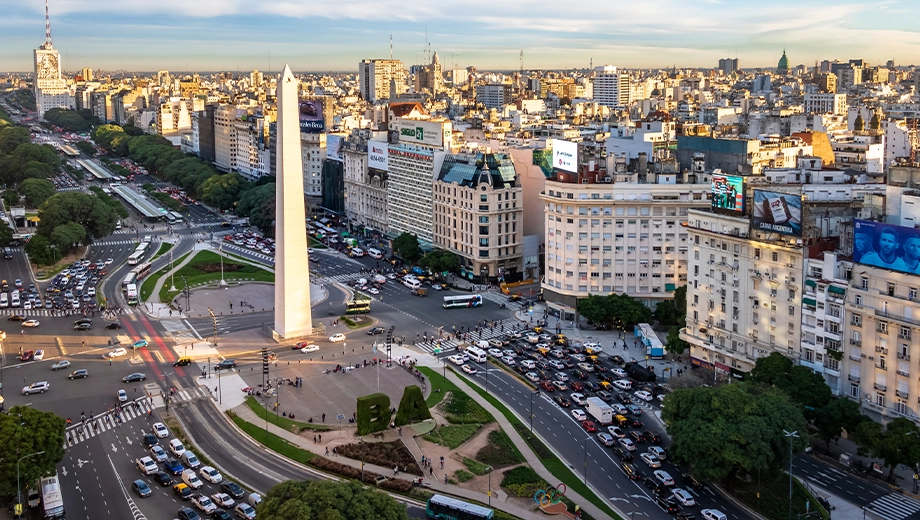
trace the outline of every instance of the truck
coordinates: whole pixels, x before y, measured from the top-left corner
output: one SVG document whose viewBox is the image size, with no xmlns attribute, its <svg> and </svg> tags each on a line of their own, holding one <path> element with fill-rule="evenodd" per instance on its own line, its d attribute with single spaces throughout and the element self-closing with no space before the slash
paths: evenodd
<svg viewBox="0 0 920 520">
<path fill-rule="evenodd" d="M 411 294 L 416 295 L 422 297 L 426 297 L 427 295 L 427 289 L 419 287 L 411 291 Z"/>
<path fill-rule="evenodd" d="M 586 400 L 586 411 L 600 424 L 605 426 L 612 424 L 614 413 L 613 408 L 599 397 L 588 397 Z"/>
<path fill-rule="evenodd" d="M 638 382 L 656 382 L 656 373 L 636 362 L 630 362 L 625 365 L 625 370 L 630 378 Z"/>
</svg>

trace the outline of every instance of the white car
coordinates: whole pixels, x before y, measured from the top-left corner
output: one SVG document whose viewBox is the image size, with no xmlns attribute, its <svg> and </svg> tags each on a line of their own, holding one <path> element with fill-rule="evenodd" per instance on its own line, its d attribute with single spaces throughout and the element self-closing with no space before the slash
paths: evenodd
<svg viewBox="0 0 920 520">
<path fill-rule="evenodd" d="M 644 462 L 651 468 L 656 469 L 661 467 L 661 463 L 656 456 L 646 452 L 640 455 L 640 459 Z"/>
<path fill-rule="evenodd" d="M 124 348 L 118 348 L 114 350 L 107 353 L 107 354 L 103 357 L 107 359 L 114 358 L 124 356 L 127 354 L 127 350 Z"/>
<path fill-rule="evenodd" d="M 235 509 L 236 516 L 242 519 L 247 520 L 255 520 L 256 516 L 255 509 L 248 504 L 244 503 L 239 503 Z"/>
<path fill-rule="evenodd" d="M 206 480 L 213 484 L 217 484 L 222 482 L 222 475 L 214 468 L 210 466 L 205 466 L 200 469 L 199 473 L 202 479 Z"/>
<path fill-rule="evenodd" d="M 661 470 L 657 470 L 653 472 L 654 477 L 658 480 L 663 484 L 667 486 L 674 486 L 674 480 L 668 472 Z"/>
<path fill-rule="evenodd" d="M 167 427 L 162 422 L 158 422 L 153 424 L 152 428 L 155 435 L 159 438 L 164 438 L 169 436 L 169 432 Z"/>
<path fill-rule="evenodd" d="M 614 367 L 610 369 L 610 373 L 615 376 L 621 378 L 626 378 L 628 375 L 624 369 L 618 367 Z"/>
<path fill-rule="evenodd" d="M 30 395 L 34 393 L 43 393 L 48 390 L 50 386 L 48 382 L 35 382 L 30 385 L 23 388 L 21 393 L 24 395 Z"/>
<path fill-rule="evenodd" d="M 205 495 L 198 495 L 192 497 L 192 501 L 195 505 L 195 506 L 206 514 L 210 514 L 218 508 L 209 497 Z"/>
<path fill-rule="evenodd" d="M 605 446 L 612 446 L 615 442 L 615 438 L 608 433 L 603 432 L 599 432 L 597 435 L 598 440 Z"/>
<path fill-rule="evenodd" d="M 180 440 L 173 438 L 168 444 L 168 448 L 171 453 L 177 458 L 181 457 L 186 450 Z"/>
<path fill-rule="evenodd" d="M 119 402 L 125 402 L 128 400 L 128 396 L 125 390 L 120 388 L 117 392 L 117 397 Z"/>
<path fill-rule="evenodd" d="M 377 295 L 381 292 L 379 290 L 373 287 L 372 287 L 368 289 L 369 294 Z"/>
<path fill-rule="evenodd" d="M 631 439 L 625 438 L 618 438 L 618 442 L 620 446 L 628 451 L 635 451 L 636 449 L 635 443 Z"/>
<path fill-rule="evenodd" d="M 587 420 L 587 416 L 585 412 L 582 410 L 578 409 L 574 409 L 571 411 L 571 415 L 578 421 L 583 421 Z"/>
<path fill-rule="evenodd" d="M 138 468 L 143 474 L 148 475 L 152 474 L 157 473 L 158 467 L 155 461 L 150 457 L 145 456 L 136 460 L 136 464 Z"/>
<path fill-rule="evenodd" d="M 630 390 L 632 386 L 632 382 L 628 380 L 626 380 L 620 379 L 622 380 L 617 380 L 612 383 L 613 385 L 622 390 Z"/>
<path fill-rule="evenodd" d="M 594 372 L 594 365 L 590 363 L 584 362 L 576 364 L 578 365 L 576 366 L 587 372 Z"/>
<path fill-rule="evenodd" d="M 525 377 L 530 381 L 534 383 L 540 382 L 540 378 L 537 374 L 533 372 L 529 372 L 525 374 Z"/>
<path fill-rule="evenodd" d="M 465 373 L 470 374 L 474 374 L 478 373 L 476 368 L 466 364 L 465 364 L 461 366 L 461 368 Z"/>
<path fill-rule="evenodd" d="M 452 355 L 447 358 L 450 362 L 454 364 L 459 366 L 463 364 L 463 360 L 460 356 L 456 355 Z"/>
<path fill-rule="evenodd" d="M 534 360 L 530 359 L 525 359 L 520 362 L 521 367 L 522 366 L 528 369 L 535 369 L 536 367 L 536 363 Z"/>
<path fill-rule="evenodd" d="M 319 346 L 315 344 L 308 344 L 299 350 L 303 353 L 310 353 L 315 352 L 319 350 Z"/>
<path fill-rule="evenodd" d="M 584 406 L 586 403 L 586 398 L 583 394 L 579 393 L 573 393 L 570 397 L 573 402 L 579 405 Z"/>
<path fill-rule="evenodd" d="M 490 356 L 497 358 L 501 358 L 503 355 L 502 351 L 498 349 L 494 348 L 490 348 L 487 352 Z"/>
<path fill-rule="evenodd" d="M 111 258 L 107 258 L 104 262 L 105 265 L 109 265 L 113 263 L 113 259 Z"/>
<path fill-rule="evenodd" d="M 23 322 L 22 323 L 22 327 L 25 327 L 34 328 L 39 326 L 39 321 L 34 319 L 30 319 Z"/>
<path fill-rule="evenodd" d="M 232 507 L 235 503 L 234 499 L 229 495 L 225 493 L 215 493 L 209 497 L 217 504 L 222 507 Z"/>
<path fill-rule="evenodd" d="M 516 363 L 514 359 L 510 357 L 502 357 L 501 359 L 503 363 L 505 363 L 507 366 L 512 367 L 516 365 Z"/>
<path fill-rule="evenodd" d="M 624 415 L 625 416 L 629 414 L 629 410 L 623 405 L 618 403 L 611 403 L 610 405 L 615 413 L 620 415 Z"/>
<path fill-rule="evenodd" d="M 340 332 L 329 337 L 328 340 L 329 341 L 334 343 L 344 341 L 346 338 L 346 336 Z"/>
<path fill-rule="evenodd" d="M 62 360 L 52 365 L 51 368 L 54 371 L 61 369 L 69 368 L 71 365 L 70 361 L 66 360 Z"/>
<path fill-rule="evenodd" d="M 649 392 L 642 390 L 643 391 L 638 391 L 634 393 L 634 396 L 644 401 L 649 402 L 653 400 L 653 395 Z"/>
<path fill-rule="evenodd" d="M 607 429 L 609 434 L 616 438 L 625 438 L 626 434 L 620 427 L 616 426 L 608 426 Z"/>
<path fill-rule="evenodd" d="M 162 447 L 158 445 L 150 446 L 150 453 L 152 458 L 159 462 L 164 462 L 168 459 L 168 455 Z"/>
<path fill-rule="evenodd" d="M 689 492 L 685 490 L 680 488 L 676 488 L 673 492 L 673 496 L 682 506 L 687 507 L 695 505 L 695 500 Z"/>
<path fill-rule="evenodd" d="M 36 350 L 34 353 L 33 358 L 35 361 L 39 361 L 43 360 L 44 354 L 44 350 Z"/>
</svg>

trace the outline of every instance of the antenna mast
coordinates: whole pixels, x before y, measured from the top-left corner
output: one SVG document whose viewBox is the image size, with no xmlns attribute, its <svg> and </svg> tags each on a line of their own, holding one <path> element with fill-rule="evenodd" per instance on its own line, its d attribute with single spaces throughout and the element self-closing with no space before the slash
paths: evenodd
<svg viewBox="0 0 920 520">
<path fill-rule="evenodd" d="M 393 58 L 393 36 L 391 32 L 390 37 L 390 60 L 394 59 Z"/>
<path fill-rule="evenodd" d="M 46 14 L 46 34 L 45 47 L 50 49 L 52 46 L 52 41 L 50 24 L 50 20 L 48 0 L 45 0 Z"/>
<path fill-rule="evenodd" d="M 521 76 L 523 76 L 524 66 L 523 68 L 524 51 L 520 50 L 519 58 L 520 62 L 520 70 Z"/>
</svg>

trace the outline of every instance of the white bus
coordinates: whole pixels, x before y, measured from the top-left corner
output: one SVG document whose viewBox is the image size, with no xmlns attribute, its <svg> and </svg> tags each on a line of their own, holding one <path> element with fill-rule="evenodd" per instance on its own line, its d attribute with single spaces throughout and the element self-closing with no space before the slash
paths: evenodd
<svg viewBox="0 0 920 520">
<path fill-rule="evenodd" d="M 145 241 L 138 244 L 136 248 L 135 252 L 144 253 L 146 252 L 149 246 L 150 238 L 148 234 L 146 237 L 145 235 Z"/>
<path fill-rule="evenodd" d="M 478 294 L 473 295 L 453 296 L 445 296 L 443 306 L 445 309 L 456 308 L 462 308 L 477 307 L 483 304 L 483 300 L 482 296 Z"/>
<path fill-rule="evenodd" d="M 132 273 L 136 276 L 135 281 L 142 279 L 149 274 L 152 268 L 152 264 L 148 262 L 139 265 L 131 270 L 130 273 Z"/>
<path fill-rule="evenodd" d="M 128 284 L 126 289 L 127 295 L 127 301 L 128 305 L 137 305 L 139 302 L 138 293 L 136 284 Z"/>
<path fill-rule="evenodd" d="M 137 278 L 137 273 L 132 270 L 132 271 L 128 273 L 122 283 L 122 290 L 126 292 L 129 285 L 136 284 Z"/>
<path fill-rule="evenodd" d="M 40 484 L 44 517 L 46 520 L 50 519 L 65 518 L 65 513 L 62 495 L 57 473 L 51 477 L 45 477 L 40 479 Z"/>
<path fill-rule="evenodd" d="M 167 220 L 171 223 L 179 223 L 183 222 L 184 218 L 183 217 L 179 212 L 172 211 L 167 214 Z"/>
<path fill-rule="evenodd" d="M 479 363 L 484 363 L 487 359 L 487 354 L 481 349 L 477 347 L 473 346 L 468 346 L 464 352 L 473 360 Z"/>
<path fill-rule="evenodd" d="M 138 252 L 136 251 L 129 256 L 127 263 L 130 265 L 136 265 L 142 260 L 145 255 L 145 252 Z"/>
</svg>

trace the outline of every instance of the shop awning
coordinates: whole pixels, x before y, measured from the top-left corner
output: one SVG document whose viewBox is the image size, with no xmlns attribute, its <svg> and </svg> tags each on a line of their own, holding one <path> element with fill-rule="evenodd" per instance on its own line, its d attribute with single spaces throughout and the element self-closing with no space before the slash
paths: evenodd
<svg viewBox="0 0 920 520">
<path fill-rule="evenodd" d="M 806 280 L 805 283 L 806 286 L 815 287 L 817 286 L 817 282 L 809 279 L 810 280 Z"/>
<path fill-rule="evenodd" d="M 676 284 L 670 283 L 666 283 L 665 288 L 667 292 L 672 292 L 676 290 Z"/>
<path fill-rule="evenodd" d="M 816 307 L 816 300 L 811 298 L 803 298 L 802 302 L 805 305 L 813 307 Z"/>
<path fill-rule="evenodd" d="M 840 294 L 841 295 L 845 295 L 847 289 L 836 286 L 831 285 L 828 287 L 828 291 L 832 293 Z"/>
</svg>

